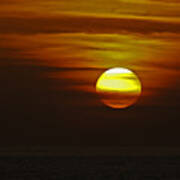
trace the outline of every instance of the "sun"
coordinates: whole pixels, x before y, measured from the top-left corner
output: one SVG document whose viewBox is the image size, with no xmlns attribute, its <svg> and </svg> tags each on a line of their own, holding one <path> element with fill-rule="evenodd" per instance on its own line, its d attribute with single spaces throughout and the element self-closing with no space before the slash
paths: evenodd
<svg viewBox="0 0 180 180">
<path fill-rule="evenodd" d="M 100 96 L 103 103 L 109 107 L 119 109 L 126 108 L 136 103 L 136 102 L 141 94 L 142 88 L 141 83 L 136 74 L 130 70 L 125 68 L 113 68 L 104 72 L 98 79 L 96 83 L 96 91 Z"/>
</svg>

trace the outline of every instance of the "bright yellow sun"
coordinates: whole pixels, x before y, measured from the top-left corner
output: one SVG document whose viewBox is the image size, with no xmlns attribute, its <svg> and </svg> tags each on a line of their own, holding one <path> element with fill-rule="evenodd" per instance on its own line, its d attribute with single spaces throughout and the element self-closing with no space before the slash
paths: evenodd
<svg viewBox="0 0 180 180">
<path fill-rule="evenodd" d="M 96 89 L 97 93 L 101 96 L 101 98 L 104 103 L 105 104 L 110 107 L 119 109 L 120 108 L 125 108 L 130 106 L 134 104 L 137 100 L 141 93 L 141 85 L 140 81 L 136 75 L 131 71 L 125 68 L 113 68 L 106 71 L 101 75 L 97 81 L 96 85 Z"/>
</svg>

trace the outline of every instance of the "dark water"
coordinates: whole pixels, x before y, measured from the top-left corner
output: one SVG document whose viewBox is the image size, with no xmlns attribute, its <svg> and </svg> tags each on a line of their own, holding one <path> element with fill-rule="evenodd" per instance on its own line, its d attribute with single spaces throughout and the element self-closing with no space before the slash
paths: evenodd
<svg viewBox="0 0 180 180">
<path fill-rule="evenodd" d="M 160 180 L 158 179 L 167 180 L 180 180 L 180 157 L 0 157 L 0 180 L 57 180 L 72 180 L 70 179 L 81 180 Z"/>
</svg>

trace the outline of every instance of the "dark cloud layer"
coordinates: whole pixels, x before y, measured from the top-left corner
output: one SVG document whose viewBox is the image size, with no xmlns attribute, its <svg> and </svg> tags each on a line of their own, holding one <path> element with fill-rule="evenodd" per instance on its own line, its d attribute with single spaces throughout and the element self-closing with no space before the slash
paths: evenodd
<svg viewBox="0 0 180 180">
<path fill-rule="evenodd" d="M 176 22 L 169 22 L 157 20 L 140 19 L 132 18 L 107 18 L 89 17 L 83 16 L 85 17 L 58 16 L 60 17 L 38 17 L 30 18 L 32 17 L 26 18 L 12 18 L 14 17 L 9 18 L 1 17 L 0 22 L 0 33 L 5 33 L 11 34 L 9 33 L 22 34 L 29 34 L 52 33 L 76 33 L 74 32 L 83 33 L 118 33 L 127 32 L 147 34 L 148 33 L 155 33 L 153 32 L 160 33 L 160 32 L 179 33 L 180 31 L 180 23 Z"/>
</svg>

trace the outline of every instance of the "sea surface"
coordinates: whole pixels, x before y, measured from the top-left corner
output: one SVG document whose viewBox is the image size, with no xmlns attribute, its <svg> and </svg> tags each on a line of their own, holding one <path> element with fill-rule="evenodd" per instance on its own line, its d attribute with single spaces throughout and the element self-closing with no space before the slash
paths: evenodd
<svg viewBox="0 0 180 180">
<path fill-rule="evenodd" d="M 30 156 L 20 156 L 16 157 L 5 156 L 0 158 L 0 180 L 62 180 L 69 180 L 73 179 L 78 180 L 160 180 L 158 179 L 167 180 L 180 180 L 180 156 L 166 157 L 124 157 L 126 156 L 120 157 L 68 157 L 35 156 L 28 157 Z"/>
</svg>

